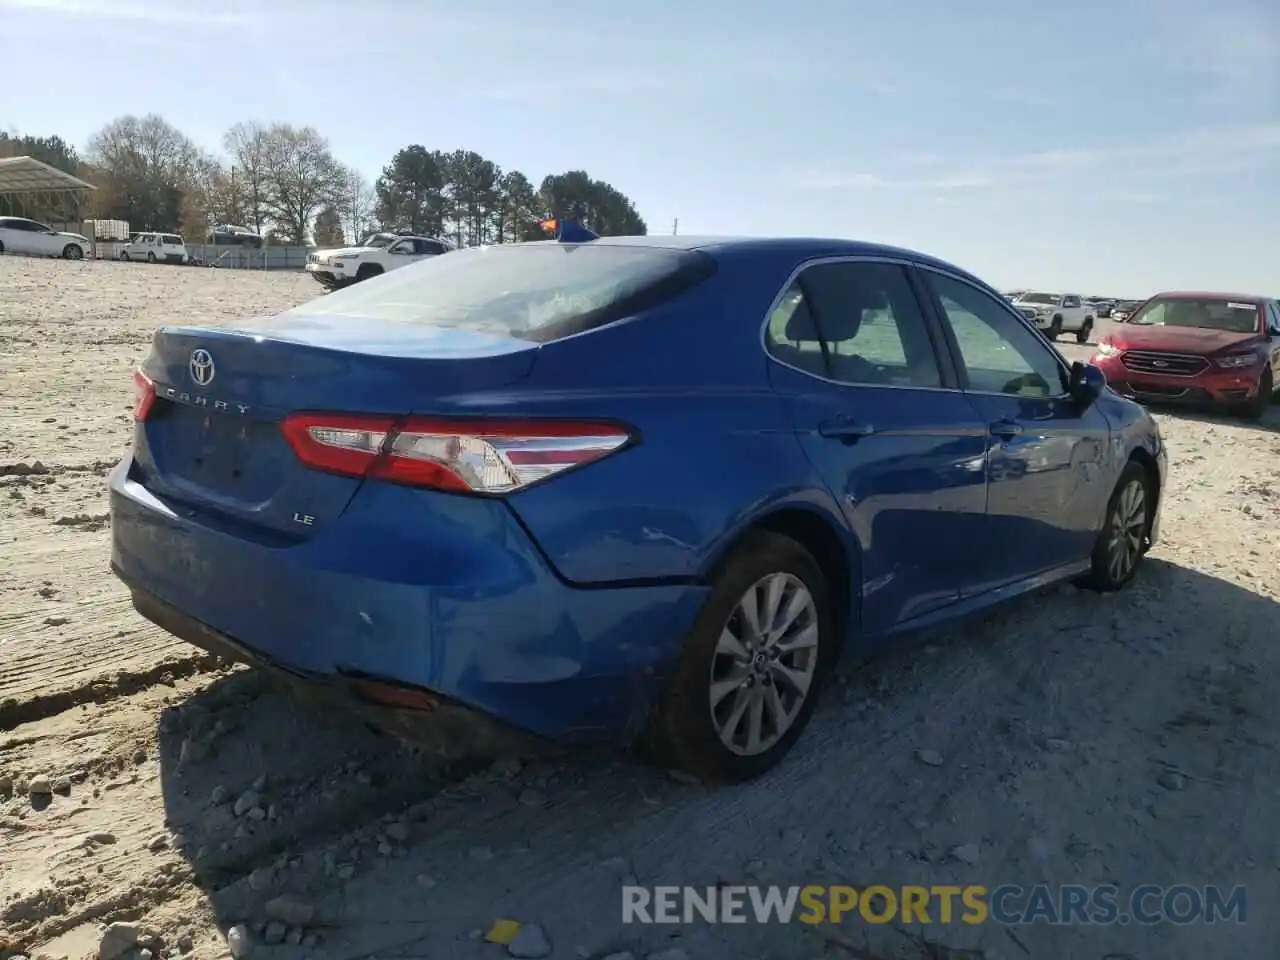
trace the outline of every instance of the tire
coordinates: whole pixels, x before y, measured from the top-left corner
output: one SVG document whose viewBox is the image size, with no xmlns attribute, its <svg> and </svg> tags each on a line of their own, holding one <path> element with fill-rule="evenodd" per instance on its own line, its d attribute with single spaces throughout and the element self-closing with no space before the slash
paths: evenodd
<svg viewBox="0 0 1280 960">
<path fill-rule="evenodd" d="M 1155 503 L 1150 478 L 1143 465 L 1131 460 L 1122 473 L 1109 501 L 1103 527 L 1099 533 L 1091 557 L 1091 570 L 1080 582 L 1081 586 L 1103 593 L 1118 591 L 1133 579 L 1146 553 Z M 1124 560 L 1117 558 L 1117 551 L 1122 549 Z M 1134 499 L 1140 496 L 1140 503 Z"/>
<path fill-rule="evenodd" d="M 62 257 L 67 260 L 83 260 L 84 252 L 80 245 L 73 243 L 69 243 L 64 248 L 62 252 Z"/>
<path fill-rule="evenodd" d="M 1079 345 L 1088 343 L 1089 337 L 1092 333 L 1093 325 L 1092 319 L 1086 319 L 1084 324 L 1076 334 L 1076 341 Z"/>
<path fill-rule="evenodd" d="M 131 258 L 130 257 L 127 251 L 121 251 L 119 258 L 122 262 L 129 262 Z"/>
<path fill-rule="evenodd" d="M 355 278 L 355 282 L 359 282 L 384 273 L 383 268 L 375 264 L 363 264 L 358 269 Z"/>
<path fill-rule="evenodd" d="M 4 254 L 5 250 L 4 245 L 2 241 L 0 241 L 0 255 Z"/>
<path fill-rule="evenodd" d="M 1274 390 L 1273 378 L 1270 369 L 1265 369 L 1261 375 L 1257 393 L 1254 398 L 1239 408 L 1238 415 L 1247 421 L 1255 422 L 1261 419 L 1271 403 Z"/>
<path fill-rule="evenodd" d="M 152 252 L 147 253 L 147 262 L 153 264 L 157 262 L 156 255 Z"/>
<path fill-rule="evenodd" d="M 779 763 L 805 729 L 836 656 L 839 632 L 826 579 L 812 555 L 793 539 L 766 531 L 749 533 L 720 566 L 709 597 L 684 640 L 677 664 L 646 730 L 645 745 L 655 760 L 709 782 L 741 782 L 757 777 Z M 749 597 L 767 606 L 770 585 L 780 588 L 773 609 L 784 612 L 792 602 L 800 604 L 799 613 L 781 635 L 754 644 L 742 610 Z M 730 747 L 718 731 L 728 726 L 728 740 L 748 739 L 753 718 L 768 739 L 753 748 L 746 742 Z M 779 660 L 794 676 L 807 677 L 806 689 L 776 679 L 787 675 L 777 668 Z M 802 637 L 802 644 L 780 652 L 774 645 L 786 637 L 792 645 Z M 712 692 L 716 686 L 724 692 L 713 707 Z M 725 651 L 736 644 L 739 657 Z M 787 724 L 776 721 L 781 708 Z"/>
<path fill-rule="evenodd" d="M 1052 341 L 1056 341 L 1061 334 L 1063 326 L 1061 316 L 1054 318 L 1046 335 Z"/>
</svg>

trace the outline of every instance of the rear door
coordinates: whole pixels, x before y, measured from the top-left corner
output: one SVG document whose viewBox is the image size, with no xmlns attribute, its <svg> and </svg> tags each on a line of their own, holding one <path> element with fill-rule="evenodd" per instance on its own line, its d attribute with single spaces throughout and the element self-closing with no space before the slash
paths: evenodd
<svg viewBox="0 0 1280 960">
<path fill-rule="evenodd" d="M 15 218 L 0 218 L 0 242 L 6 252 L 15 253 L 20 253 L 24 252 L 22 231 L 19 227 L 19 221 Z"/>
<path fill-rule="evenodd" d="M 922 269 L 952 348 L 967 395 L 982 416 L 987 428 L 988 519 L 982 540 L 994 548 L 974 554 L 984 560 L 970 587 L 974 593 L 996 588 L 1088 558 L 1110 493 L 1103 468 L 1109 439 L 1109 423 L 1096 405 L 1084 409 L 1067 393 L 1068 371 L 1059 354 L 1006 304 L 964 279 L 931 269 Z"/>
<path fill-rule="evenodd" d="M 5 248 L 11 252 L 30 254 L 37 254 L 43 252 L 39 239 L 39 225 L 32 221 L 21 218 L 12 218 L 7 221 Z"/>
<path fill-rule="evenodd" d="M 881 633 L 958 600 L 965 570 L 985 521 L 985 424 L 939 360 L 937 330 L 931 330 L 906 267 L 898 262 L 862 259 L 815 261 L 800 270 L 779 298 L 765 327 L 772 385 L 789 401 L 798 435 L 810 459 L 841 504 L 847 524 L 862 545 L 862 627 L 869 634 Z"/>
</svg>

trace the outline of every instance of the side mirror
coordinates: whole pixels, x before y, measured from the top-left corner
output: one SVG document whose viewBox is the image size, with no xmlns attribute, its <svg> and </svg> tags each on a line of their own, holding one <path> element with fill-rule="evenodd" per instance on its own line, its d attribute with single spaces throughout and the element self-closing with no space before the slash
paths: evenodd
<svg viewBox="0 0 1280 960">
<path fill-rule="evenodd" d="M 1074 361 L 1071 368 L 1069 391 L 1070 395 L 1085 409 L 1095 403 L 1105 389 L 1107 384 L 1105 374 L 1097 366 L 1079 361 Z"/>
</svg>

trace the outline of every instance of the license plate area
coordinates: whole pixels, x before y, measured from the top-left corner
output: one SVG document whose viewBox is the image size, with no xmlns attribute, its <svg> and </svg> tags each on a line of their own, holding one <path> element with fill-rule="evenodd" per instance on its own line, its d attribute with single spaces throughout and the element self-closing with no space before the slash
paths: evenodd
<svg viewBox="0 0 1280 960">
<path fill-rule="evenodd" d="M 290 452 L 276 424 L 203 407 L 166 402 L 157 405 L 149 424 L 149 431 L 159 443 L 152 443 L 162 473 L 188 484 L 240 500 L 254 501 L 269 498 L 278 487 Z"/>
</svg>

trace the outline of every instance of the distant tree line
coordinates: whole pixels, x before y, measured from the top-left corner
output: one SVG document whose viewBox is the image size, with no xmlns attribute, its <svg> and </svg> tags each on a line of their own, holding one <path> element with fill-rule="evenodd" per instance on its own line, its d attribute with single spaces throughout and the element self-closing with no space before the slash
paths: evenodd
<svg viewBox="0 0 1280 960">
<path fill-rule="evenodd" d="M 398 150 L 373 184 L 334 157 L 327 140 L 311 127 L 252 123 L 237 124 L 224 134 L 221 157 L 206 151 L 160 116 L 117 117 L 90 138 L 82 153 L 59 137 L 0 132 L 0 157 L 28 155 L 90 182 L 99 188 L 83 201 L 49 201 L 41 208 L 24 207 L 22 213 L 47 220 L 116 219 L 128 221 L 132 229 L 180 232 L 190 241 L 205 237 L 214 222 L 247 226 L 263 235 L 268 243 L 337 245 L 354 241 L 379 228 L 449 238 L 459 247 L 545 238 L 537 223 L 546 217 L 577 218 L 601 235 L 644 235 L 647 226 L 629 199 L 611 185 L 577 169 L 544 177 L 537 187 L 522 171 L 505 169 L 472 150 L 439 151 L 415 143 Z M 19 213 L 0 197 L 0 215 Z"/>
</svg>

